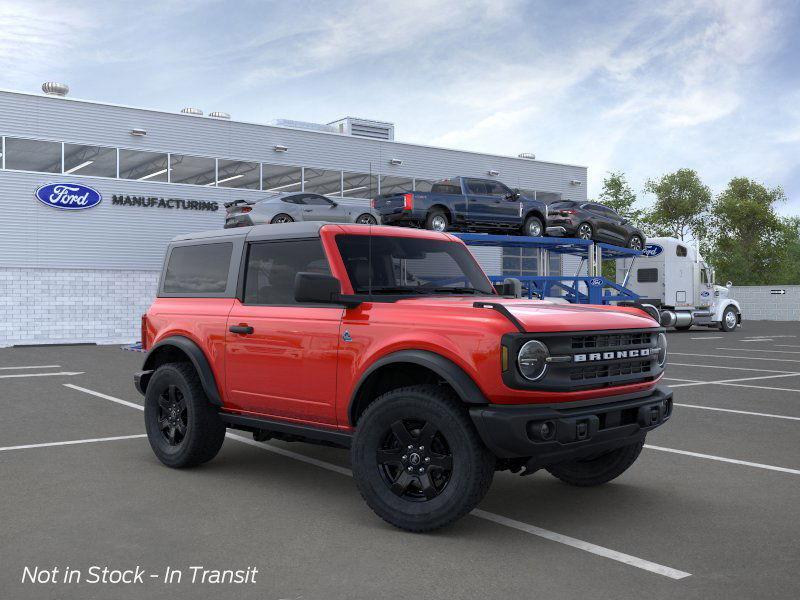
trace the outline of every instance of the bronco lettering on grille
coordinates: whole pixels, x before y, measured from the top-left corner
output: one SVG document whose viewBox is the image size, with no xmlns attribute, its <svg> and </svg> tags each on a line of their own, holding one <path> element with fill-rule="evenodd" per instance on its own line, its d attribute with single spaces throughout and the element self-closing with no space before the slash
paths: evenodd
<svg viewBox="0 0 800 600">
<path fill-rule="evenodd" d="M 650 356 L 650 348 L 642 348 L 640 349 L 635 349 L 619 351 L 611 351 L 599 353 L 578 354 L 574 355 L 573 360 L 575 362 L 588 362 L 626 358 L 633 358 L 646 357 Z"/>
</svg>

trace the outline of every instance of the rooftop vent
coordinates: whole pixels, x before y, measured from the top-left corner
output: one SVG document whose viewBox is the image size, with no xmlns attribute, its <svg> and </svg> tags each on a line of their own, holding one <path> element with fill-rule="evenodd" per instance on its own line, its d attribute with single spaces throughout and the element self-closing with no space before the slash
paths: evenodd
<svg viewBox="0 0 800 600">
<path fill-rule="evenodd" d="M 191 107 L 188 107 L 181 109 L 180 113 L 197 116 L 201 116 L 204 114 L 202 110 L 197 108 Z"/>
<path fill-rule="evenodd" d="M 69 92 L 69 85 L 55 82 L 46 82 L 42 84 L 42 89 L 45 94 L 55 96 L 65 97 Z"/>
<path fill-rule="evenodd" d="M 522 159 L 533 160 L 537 159 L 536 158 L 535 154 L 527 152 L 524 152 L 519 154 L 518 153 L 518 157 Z"/>
<path fill-rule="evenodd" d="M 329 133 L 336 133 L 336 128 L 330 125 L 317 123 L 285 119 L 274 119 L 267 124 L 282 127 L 286 127 L 290 128 Z"/>
<path fill-rule="evenodd" d="M 328 124 L 335 127 L 337 132 L 351 136 L 393 141 L 394 139 L 394 123 L 376 121 L 352 117 L 346 117 Z"/>
<path fill-rule="evenodd" d="M 213 118 L 222 119 L 226 119 L 230 120 L 231 116 L 228 112 L 215 111 L 208 114 L 209 117 Z"/>
</svg>

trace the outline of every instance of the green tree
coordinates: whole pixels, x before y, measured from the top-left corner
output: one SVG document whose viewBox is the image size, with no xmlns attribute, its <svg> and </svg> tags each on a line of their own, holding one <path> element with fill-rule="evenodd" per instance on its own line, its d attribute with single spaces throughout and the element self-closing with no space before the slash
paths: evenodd
<svg viewBox="0 0 800 600">
<path fill-rule="evenodd" d="M 800 238 L 797 219 L 783 219 L 775 212 L 775 204 L 786 200 L 781 187 L 770 188 L 744 177 L 731 179 L 725 190 L 716 197 L 711 208 L 711 235 L 709 239 L 710 248 L 707 258 L 716 268 L 718 280 L 722 282 L 730 280 L 739 285 L 783 284 L 797 282 L 798 266 L 790 258 L 800 256 Z"/>
<path fill-rule="evenodd" d="M 599 202 L 612 209 L 635 225 L 639 227 L 644 212 L 634 206 L 637 199 L 635 194 L 627 181 L 624 172 L 608 172 L 603 184 L 603 188 L 599 198 Z"/>
<path fill-rule="evenodd" d="M 683 240 L 704 238 L 707 232 L 706 220 L 712 197 L 710 189 L 704 185 L 694 170 L 684 168 L 663 176 L 656 180 L 649 180 L 645 183 L 644 192 L 655 195 L 655 201 L 650 210 L 646 211 L 643 221 L 650 234 L 676 237 Z"/>
</svg>

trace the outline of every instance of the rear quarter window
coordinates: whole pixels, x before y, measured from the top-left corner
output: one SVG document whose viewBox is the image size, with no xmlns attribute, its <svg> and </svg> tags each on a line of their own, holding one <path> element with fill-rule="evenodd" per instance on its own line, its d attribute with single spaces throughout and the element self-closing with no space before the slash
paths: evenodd
<svg viewBox="0 0 800 600">
<path fill-rule="evenodd" d="M 199 244 L 173 247 L 170 253 L 164 276 L 162 292 L 172 295 L 192 295 L 213 294 L 217 295 L 226 292 L 233 248 L 233 244 L 229 242 L 223 243 Z"/>
</svg>

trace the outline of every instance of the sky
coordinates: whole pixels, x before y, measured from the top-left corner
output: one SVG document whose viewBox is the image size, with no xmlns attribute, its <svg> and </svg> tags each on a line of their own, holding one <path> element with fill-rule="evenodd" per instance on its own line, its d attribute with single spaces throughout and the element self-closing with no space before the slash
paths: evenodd
<svg viewBox="0 0 800 600">
<path fill-rule="evenodd" d="M 789 200 L 779 207 L 781 214 L 800 215 L 800 35 L 800 2 L 775 0 L 666 0 L 657 2 L 476 0 L 267 1 L 84 1 L 0 0 L 0 88 L 37 93 L 43 80 L 69 83 L 71 97 L 174 111 L 186 106 L 230 112 L 235 120 L 262 122 L 282 118 L 326 123 L 347 115 L 394 122 L 399 141 L 508 155 L 531 151 L 538 159 L 588 166 L 588 197 L 597 197 L 608 171 L 623 171 L 644 206 L 652 200 L 641 192 L 645 181 L 683 167 L 695 169 L 715 194 L 734 176 L 747 176 L 771 187 L 782 186 Z"/>
</svg>

